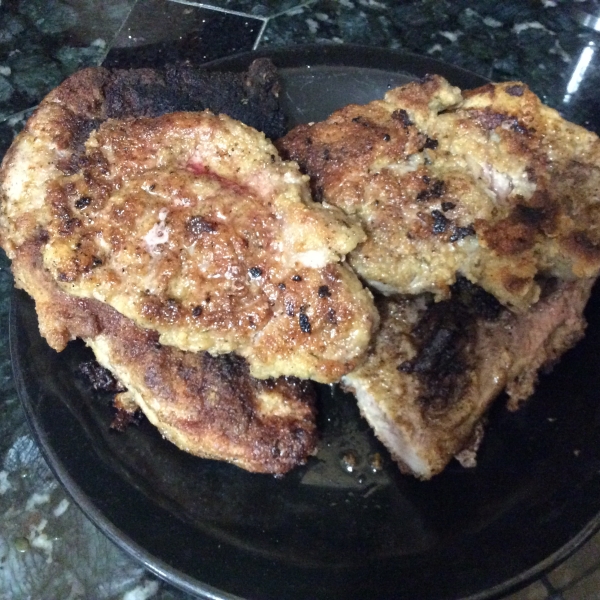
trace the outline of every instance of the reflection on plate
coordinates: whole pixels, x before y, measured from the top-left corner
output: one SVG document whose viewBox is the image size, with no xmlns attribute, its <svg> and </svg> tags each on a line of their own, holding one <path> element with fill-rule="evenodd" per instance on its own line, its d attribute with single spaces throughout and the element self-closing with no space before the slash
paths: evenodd
<svg viewBox="0 0 600 600">
<path fill-rule="evenodd" d="M 401 475 L 360 416 L 352 398 L 322 386 L 320 396 L 320 423 L 322 434 L 318 456 L 283 478 L 246 473 L 232 466 L 189 456 L 167 443 L 148 422 L 119 434 L 108 429 L 112 417 L 108 396 L 93 392 L 77 371 L 78 364 L 92 355 L 82 344 L 74 343 L 58 355 L 40 339 L 33 304 L 22 292 L 14 292 L 10 324 L 11 348 L 16 382 L 33 430 L 52 468 L 79 505 L 108 536 L 159 575 L 187 591 L 208 598 L 316 598 L 437 600 L 498 597 L 532 579 L 570 553 L 594 531 L 600 519 L 600 370 L 594 367 L 600 352 L 600 296 L 596 292 L 588 310 L 590 325 L 586 339 L 564 358 L 552 374 L 544 377 L 533 400 L 516 414 L 508 414 L 500 404 L 494 409 L 476 469 L 466 470 L 454 464 L 432 481 L 423 483 Z M 234 57 L 211 64 L 210 68 L 243 69 L 256 55 L 271 56 L 283 76 L 282 100 L 292 123 L 322 119 L 339 106 L 381 97 L 387 89 L 430 72 L 440 73 L 462 88 L 481 84 L 477 76 L 425 58 L 349 46 L 289 49 Z M 343 455 L 352 451 L 358 462 L 351 472 L 343 468 Z M 382 471 L 372 470 L 372 456 L 379 451 L 385 459 Z"/>
</svg>

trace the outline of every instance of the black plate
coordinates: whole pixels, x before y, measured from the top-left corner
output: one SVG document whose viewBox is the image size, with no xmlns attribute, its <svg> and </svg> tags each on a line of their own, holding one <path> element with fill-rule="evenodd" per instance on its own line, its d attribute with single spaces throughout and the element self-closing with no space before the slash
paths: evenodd
<svg viewBox="0 0 600 600">
<path fill-rule="evenodd" d="M 476 469 L 466 470 L 455 464 L 429 483 L 402 476 L 387 457 L 383 471 L 372 473 L 368 457 L 375 452 L 386 454 L 361 419 L 352 398 L 321 388 L 321 423 L 323 433 L 317 458 L 283 478 L 250 474 L 229 465 L 198 459 L 177 450 L 146 423 L 120 434 L 109 431 L 111 416 L 108 397 L 93 392 L 77 372 L 77 365 L 91 354 L 78 342 L 56 355 L 39 336 L 33 303 L 21 292 L 14 292 L 10 324 L 11 348 L 16 382 L 32 428 L 54 472 L 79 505 L 110 538 L 160 576 L 183 589 L 207 598 L 297 599 L 314 598 L 437 600 L 498 597 L 526 583 L 567 556 L 598 527 L 600 506 L 600 369 L 596 367 L 600 351 L 600 295 L 596 293 L 588 309 L 590 326 L 585 340 L 566 356 L 551 375 L 543 377 L 534 399 L 517 414 L 508 414 L 500 404 L 494 409 Z M 327 46 L 264 52 L 280 67 L 284 84 L 283 101 L 292 122 L 320 119 L 339 106 L 380 97 L 389 87 L 435 71 L 459 85 L 472 88 L 483 81 L 474 75 L 428 59 L 373 49 Z M 210 68 L 244 68 L 257 53 L 219 61 Z M 340 456 L 349 451 L 355 452 L 359 463 L 352 473 L 343 468 Z"/>
</svg>

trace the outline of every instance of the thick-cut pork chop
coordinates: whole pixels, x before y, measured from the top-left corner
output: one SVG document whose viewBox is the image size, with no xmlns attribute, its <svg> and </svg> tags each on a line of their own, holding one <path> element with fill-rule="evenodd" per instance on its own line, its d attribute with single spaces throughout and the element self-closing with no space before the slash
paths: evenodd
<svg viewBox="0 0 600 600">
<path fill-rule="evenodd" d="M 127 389 L 126 396 L 139 406 L 165 437 L 192 454 L 228 461 L 251 471 L 281 473 L 305 462 L 316 446 L 314 392 L 309 383 L 292 378 L 257 380 L 250 375 L 247 363 L 240 357 L 185 351 L 161 344 L 159 332 L 136 323 L 102 300 L 122 296 L 127 287 L 126 276 L 131 276 L 132 306 L 138 299 L 142 277 L 147 276 L 146 289 L 187 299 L 179 319 L 164 295 L 163 313 L 150 311 L 142 324 L 187 322 L 198 335 L 203 317 L 216 328 L 221 325 L 240 326 L 241 336 L 248 336 L 252 302 L 265 313 L 265 291 L 259 284 L 269 278 L 267 263 L 251 263 L 264 272 L 235 272 L 247 266 L 236 253 L 246 232 L 249 246 L 272 242 L 248 215 L 227 221 L 226 206 L 236 217 L 233 202 L 249 202 L 258 217 L 275 220 L 260 203 L 270 191 L 263 189 L 242 194 L 242 186 L 200 166 L 202 157 L 198 151 L 186 165 L 171 164 L 148 185 L 132 188 L 133 175 L 110 179 L 109 160 L 99 159 L 102 149 L 90 143 L 94 156 L 86 155 L 85 142 L 111 114 L 121 117 L 159 114 L 179 98 L 166 99 L 163 76 L 150 71 L 112 72 L 105 69 L 87 69 L 73 76 L 45 99 L 5 157 L 0 175 L 2 197 L 1 242 L 12 260 L 16 283 L 35 299 L 41 332 L 57 351 L 71 339 L 82 338 L 93 349 L 99 362 L 112 371 Z M 339 309 L 329 315 L 329 325 L 347 327 L 344 321 L 358 304 L 338 308 L 339 298 L 350 292 L 343 287 L 345 279 L 358 284 L 336 261 L 340 250 L 356 229 L 336 225 L 329 212 L 321 210 L 315 225 L 342 232 L 331 250 L 319 242 L 320 258 L 325 264 L 312 269 L 299 264 L 297 269 L 306 279 L 286 281 L 278 290 L 291 298 L 289 322 L 300 329 L 303 314 L 317 337 L 322 327 L 315 316 L 327 306 Z M 215 78 L 228 84 L 222 95 L 240 99 L 248 121 L 275 125 L 273 72 L 255 63 L 249 73 L 228 78 L 215 73 Z M 214 308 L 189 310 L 190 297 L 204 282 L 192 277 L 186 285 L 182 264 L 193 270 L 193 254 L 200 263 L 202 247 L 209 266 L 220 244 L 231 249 L 231 271 L 214 269 L 212 274 L 227 281 L 214 289 Z M 275 189 L 288 176 L 290 197 L 277 198 L 284 210 L 296 201 L 299 213 L 305 215 L 304 192 L 297 173 L 269 155 L 267 162 L 275 172 Z M 183 79 L 172 79 L 169 90 L 192 87 L 195 80 L 206 82 L 209 75 L 186 68 Z M 114 171 L 133 169 L 132 153 L 117 145 L 110 146 L 110 153 L 120 152 Z M 242 324 L 211 317 L 241 304 L 247 312 L 239 314 Z M 144 165 L 161 159 L 160 148 L 147 146 L 137 157 Z M 206 113 L 197 118 L 203 123 L 227 123 L 238 130 L 244 127 Z M 126 120 L 107 123 L 104 133 L 135 124 Z M 353 338 L 347 347 L 349 363 L 362 342 Z M 164 236 L 181 243 L 179 264 L 176 248 L 166 246 Z M 269 145 L 259 134 L 248 134 L 264 151 Z M 226 305 L 222 291 L 229 282 L 234 298 Z M 209 306 L 207 288 L 196 306 Z M 195 88 L 182 101 L 203 94 Z M 282 257 L 280 269 L 292 268 Z M 195 127 L 194 116 L 182 118 Z M 182 216 L 186 206 L 194 211 L 186 217 Z M 111 193 L 116 205 L 108 207 Z"/>
<path fill-rule="evenodd" d="M 515 409 L 533 393 L 539 370 L 550 367 L 584 335 L 585 321 L 582 315 L 593 281 L 589 279 L 547 283 L 538 302 L 525 313 L 516 314 L 502 307 L 493 297 L 462 278 L 452 287 L 452 299 L 435 303 L 429 294 L 411 297 L 383 298 L 378 302 L 382 323 L 365 363 L 342 379 L 343 386 L 355 394 L 361 411 L 404 472 L 426 479 L 440 472 L 454 456 L 470 448 L 475 451 L 483 432 L 482 421 L 493 401 L 505 389 L 509 398 L 509 408 Z"/>
<path fill-rule="evenodd" d="M 3 244 L 12 259 L 22 244 L 44 232 L 46 239 L 42 249 L 44 266 L 64 293 L 105 302 L 142 327 L 158 331 L 161 343 L 191 352 L 236 353 L 247 359 L 253 376 L 264 378 L 290 375 L 331 383 L 358 364 L 367 347 L 378 318 L 369 293 L 342 260 L 365 236 L 359 226 L 350 222 L 339 209 L 312 202 L 307 181 L 295 164 L 283 162 L 264 135 L 222 114 L 178 112 L 156 117 L 103 121 L 87 136 L 90 120 L 103 120 L 102 102 L 91 101 L 102 93 L 99 84 L 86 91 L 90 104 L 79 111 L 59 89 L 44 100 L 4 160 L 2 220 Z M 45 336 L 53 347 L 60 350 L 72 334 L 54 329 Z"/>
<path fill-rule="evenodd" d="M 369 238 L 351 253 L 348 260 L 361 277 L 384 294 L 433 292 L 438 299 L 447 298 L 457 275 L 463 275 L 495 296 L 501 303 L 515 311 L 523 311 L 536 302 L 540 294 L 539 276 L 567 279 L 596 276 L 600 267 L 600 143 L 596 135 L 562 119 L 556 111 L 547 107 L 522 83 L 491 84 L 463 94 L 441 77 L 435 76 L 388 91 L 384 99 L 363 106 L 351 105 L 336 112 L 323 122 L 298 126 L 277 143 L 285 156 L 298 161 L 304 171 L 311 176 L 316 197 L 341 208 L 363 226 Z"/>
</svg>

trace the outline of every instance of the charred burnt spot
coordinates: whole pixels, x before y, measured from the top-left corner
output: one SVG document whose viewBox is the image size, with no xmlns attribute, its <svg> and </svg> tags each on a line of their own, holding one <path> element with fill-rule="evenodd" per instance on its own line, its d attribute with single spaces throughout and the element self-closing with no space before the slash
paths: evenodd
<svg viewBox="0 0 600 600">
<path fill-rule="evenodd" d="M 331 153 L 329 149 L 327 148 L 325 148 L 322 153 L 323 160 L 325 161 L 329 161 L 331 158 Z"/>
<path fill-rule="evenodd" d="M 424 142 L 423 147 L 424 149 L 428 149 L 435 150 L 438 148 L 439 144 L 438 140 L 427 137 L 426 138 Z"/>
<path fill-rule="evenodd" d="M 77 228 L 81 227 L 82 223 L 80 219 L 73 217 L 68 217 L 70 218 L 61 219 L 61 225 L 59 230 L 59 234 L 64 235 L 71 235 Z"/>
<path fill-rule="evenodd" d="M 486 130 L 493 130 L 512 118 L 504 113 L 495 112 L 489 109 L 469 109 L 466 114 L 482 128 Z"/>
<path fill-rule="evenodd" d="M 308 316 L 305 312 L 305 308 L 301 307 L 298 317 L 299 326 L 301 331 L 306 334 L 310 334 L 312 329 L 310 321 Z"/>
<path fill-rule="evenodd" d="M 189 218 L 186 223 L 186 229 L 192 236 L 197 237 L 201 236 L 202 234 L 215 232 L 218 226 L 212 221 L 208 220 L 204 217 L 196 215 Z"/>
<path fill-rule="evenodd" d="M 529 182 L 536 183 L 538 179 L 538 176 L 534 167 L 530 165 L 529 165 L 525 167 L 525 173 Z"/>
<path fill-rule="evenodd" d="M 201 305 L 197 305 L 195 306 L 194 306 L 191 313 L 194 318 L 198 318 L 202 315 L 203 311 L 203 307 Z"/>
<path fill-rule="evenodd" d="M 424 202 L 439 198 L 446 193 L 446 189 L 444 181 L 437 179 L 432 179 L 425 175 L 421 180 L 428 186 L 424 189 L 417 193 L 416 200 L 419 202 Z"/>
<path fill-rule="evenodd" d="M 96 256 L 93 256 L 92 259 L 91 264 L 91 268 L 96 268 L 102 265 L 103 264 L 103 260 L 100 258 Z"/>
<path fill-rule="evenodd" d="M 432 232 L 436 235 L 440 234 L 445 233 L 450 223 L 449 219 L 439 210 L 435 209 L 430 213 L 433 219 Z"/>
<path fill-rule="evenodd" d="M 505 90 L 508 95 L 516 97 L 522 97 L 525 91 L 525 86 L 521 85 L 516 84 L 518 85 L 514 85 L 506 87 Z"/>
<path fill-rule="evenodd" d="M 324 190 L 322 186 L 316 183 L 312 185 L 313 199 L 315 202 L 322 203 L 324 198 Z"/>
<path fill-rule="evenodd" d="M 451 234 L 449 238 L 449 242 L 456 242 L 470 236 L 476 236 L 476 231 L 473 225 L 471 224 L 466 226 L 454 226 Z"/>
<path fill-rule="evenodd" d="M 514 209 L 514 216 L 515 220 L 532 227 L 538 227 L 548 220 L 550 211 L 541 206 L 539 207 L 529 206 L 521 204 L 517 204 Z M 549 201 L 546 205 L 552 205 Z"/>
<path fill-rule="evenodd" d="M 328 285 L 320 285 L 317 292 L 320 299 L 321 298 L 330 298 L 331 296 L 331 292 Z"/>
<path fill-rule="evenodd" d="M 256 279 L 260 278 L 263 274 L 263 269 L 257 266 L 254 266 L 248 269 L 248 271 L 249 277 L 252 279 Z"/>
<path fill-rule="evenodd" d="M 63 123 L 64 131 L 63 135 L 59 137 L 58 145 L 71 149 L 68 158 L 59 160 L 56 166 L 66 175 L 72 175 L 76 173 L 86 166 L 85 147 L 85 143 L 92 131 L 98 128 L 102 121 L 95 119 L 89 119 L 79 115 L 72 114 Z"/>
<path fill-rule="evenodd" d="M 116 393 L 125 391 L 125 389 L 109 370 L 102 367 L 99 363 L 94 360 L 81 362 L 77 368 L 77 372 L 83 376 L 90 384 L 94 390 L 103 392 Z"/>
<path fill-rule="evenodd" d="M 466 112 L 470 118 L 482 128 L 489 131 L 494 130 L 499 127 L 506 130 L 511 130 L 523 135 L 528 135 L 532 132 L 522 124 L 516 117 L 503 113 L 494 112 L 489 109 L 471 109 Z"/>
<path fill-rule="evenodd" d="M 123 433 L 131 425 L 140 425 L 144 418 L 142 411 L 138 409 L 133 411 L 120 407 L 116 399 L 113 402 L 113 408 L 115 412 L 114 416 L 110 424 L 110 429 Z"/>
<path fill-rule="evenodd" d="M 533 132 L 532 131 L 523 125 L 516 119 L 514 119 L 510 126 L 511 130 L 523 135 L 531 135 L 529 134 Z"/>
<path fill-rule="evenodd" d="M 242 375 L 242 382 L 244 377 L 248 372 L 248 367 L 246 361 L 242 358 L 232 353 L 216 356 L 214 356 L 207 352 L 202 353 L 201 371 L 202 375 L 199 382 L 199 395 L 204 395 L 205 391 L 210 389 L 216 377 L 224 381 L 223 392 L 228 393 L 229 382 L 235 381 Z M 189 374 L 182 377 L 188 381 L 200 374 L 196 369 L 187 367 Z"/>
<path fill-rule="evenodd" d="M 392 119 L 399 122 L 404 128 L 408 128 L 414 124 L 410 118 L 406 110 L 404 109 L 398 109 L 393 111 L 391 115 Z"/>
<path fill-rule="evenodd" d="M 463 276 L 459 276 L 456 281 L 451 287 L 451 295 L 454 301 L 460 304 L 469 314 L 491 321 L 498 319 L 503 310 L 502 304 L 491 294 L 479 286 L 473 283 Z"/>
<path fill-rule="evenodd" d="M 74 205 L 76 209 L 81 210 L 89 206 L 92 201 L 92 199 L 88 196 L 81 196 L 80 198 L 75 201 Z"/>
<path fill-rule="evenodd" d="M 263 387 L 269 390 L 273 390 L 277 388 L 276 380 L 272 377 L 261 381 L 263 382 L 262 383 Z"/>
<path fill-rule="evenodd" d="M 386 132 L 383 136 L 383 141 L 387 142 L 391 141 L 391 136 L 387 133 Z"/>
<path fill-rule="evenodd" d="M 271 61 L 259 59 L 251 64 L 247 71 L 237 73 L 209 72 L 199 66 L 177 61 L 163 69 L 116 69 L 111 72 L 109 79 L 103 89 L 106 115 L 110 118 L 143 117 L 154 117 L 179 111 L 200 110 L 210 107 L 216 114 L 224 113 L 262 131 L 271 139 L 277 139 L 285 135 L 285 119 L 278 97 L 279 84 L 276 71 Z"/>
<path fill-rule="evenodd" d="M 373 127 L 373 124 L 367 119 L 364 116 L 360 115 L 359 116 L 353 117 L 351 120 L 352 122 L 360 125 L 364 127 L 369 128 Z"/>
<path fill-rule="evenodd" d="M 459 399 L 468 382 L 469 355 L 468 348 L 473 337 L 473 320 L 459 303 L 450 300 L 432 304 L 415 328 L 411 337 L 417 349 L 416 355 L 413 359 L 404 361 L 397 366 L 398 371 L 415 376 L 419 384 L 419 401 L 424 409 L 433 410 L 446 408 Z"/>
<path fill-rule="evenodd" d="M 455 202 L 445 201 L 441 203 L 441 208 L 443 212 L 447 212 L 453 210 L 456 206 Z"/>
<path fill-rule="evenodd" d="M 63 195 L 61 195 L 56 200 L 52 202 L 54 216 L 58 222 L 58 235 L 67 236 L 73 234 L 75 230 L 83 224 L 80 219 L 72 215 Z"/>
<path fill-rule="evenodd" d="M 505 310 L 495 297 L 460 275 L 451 288 L 451 299 L 442 302 L 432 303 L 412 332 L 411 337 L 417 351 L 413 359 L 404 361 L 397 365 L 397 371 L 416 376 L 420 387 L 419 400 L 424 408 L 433 410 L 445 408 L 461 398 L 464 389 L 469 383 L 469 371 L 472 359 L 471 347 L 474 340 L 478 320 L 496 321 Z"/>
</svg>

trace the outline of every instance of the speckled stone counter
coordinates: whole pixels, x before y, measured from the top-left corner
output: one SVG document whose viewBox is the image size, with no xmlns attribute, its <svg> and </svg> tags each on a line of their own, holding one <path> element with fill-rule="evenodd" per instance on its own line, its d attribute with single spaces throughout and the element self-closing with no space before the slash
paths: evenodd
<svg viewBox="0 0 600 600">
<path fill-rule="evenodd" d="M 330 44 L 358 43 L 415 52 L 458 65 L 493 80 L 522 79 L 547 102 L 570 119 L 600 132 L 600 102 L 596 90 L 600 81 L 600 34 L 581 24 L 582 13 L 594 11 L 593 3 L 552 0 L 512 1 L 418 0 L 399 2 L 392 0 L 207 0 L 203 3 L 163 0 L 3 0 L 0 4 L 0 153 L 4 152 L 36 103 L 65 77 L 81 67 L 101 64 L 118 65 L 125 59 L 131 65 L 186 58 L 201 62 L 251 49 L 314 42 Z M 48 469 L 30 434 L 13 385 L 7 339 L 8 298 L 13 284 L 4 255 L 0 263 L 0 575 L 0 599 L 175 599 L 189 597 L 156 579 L 103 536 L 71 502 Z M 600 536 L 596 536 L 566 562 L 511 599 L 600 599 Z"/>
</svg>

